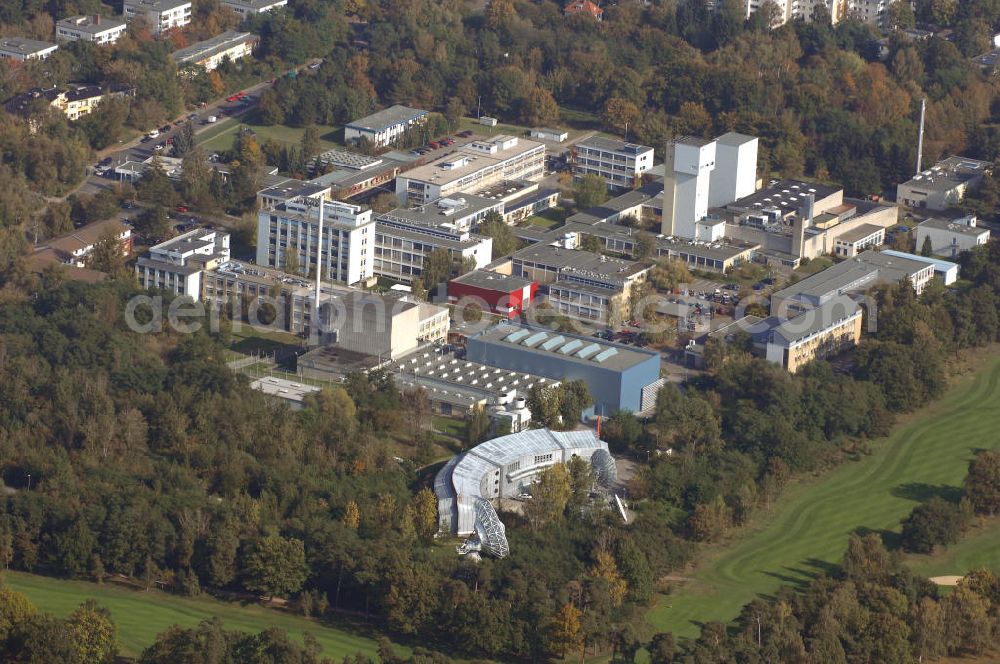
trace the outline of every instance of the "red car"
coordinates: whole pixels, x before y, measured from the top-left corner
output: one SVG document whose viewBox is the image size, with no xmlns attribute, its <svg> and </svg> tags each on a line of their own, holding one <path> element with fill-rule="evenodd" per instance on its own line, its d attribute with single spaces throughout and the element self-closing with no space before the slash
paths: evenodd
<svg viewBox="0 0 1000 664">
<path fill-rule="evenodd" d="M 429 142 L 429 146 L 433 149 L 438 149 L 440 146 L 441 148 L 440 144 L 435 141 Z"/>
<path fill-rule="evenodd" d="M 238 97 L 235 95 L 228 97 L 227 100 L 229 102 L 233 102 L 237 101 Z"/>
<path fill-rule="evenodd" d="M 181 205 L 182 206 L 177 206 L 176 210 L 180 213 L 187 213 L 189 209 L 185 206 Z"/>
<path fill-rule="evenodd" d="M 246 96 L 246 93 L 242 91 L 240 92 L 238 92 L 235 96 L 236 98 L 241 99 Z"/>
</svg>

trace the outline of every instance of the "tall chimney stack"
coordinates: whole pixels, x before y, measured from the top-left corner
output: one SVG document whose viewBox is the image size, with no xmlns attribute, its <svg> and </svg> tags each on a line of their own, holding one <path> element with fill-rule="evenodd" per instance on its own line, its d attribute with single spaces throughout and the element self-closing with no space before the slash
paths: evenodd
<svg viewBox="0 0 1000 664">
<path fill-rule="evenodd" d="M 920 117 L 917 152 L 916 165 L 916 174 L 920 174 L 922 165 L 922 155 L 926 105 L 926 98 L 922 98 L 921 103 Z"/>
</svg>

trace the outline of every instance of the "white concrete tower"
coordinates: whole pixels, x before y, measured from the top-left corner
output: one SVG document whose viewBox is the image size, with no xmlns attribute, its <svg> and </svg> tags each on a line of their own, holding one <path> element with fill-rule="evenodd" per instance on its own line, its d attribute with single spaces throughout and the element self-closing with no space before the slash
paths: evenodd
<svg viewBox="0 0 1000 664">
<path fill-rule="evenodd" d="M 759 138 L 733 132 L 729 132 L 716 139 L 716 165 L 710 177 L 709 207 L 722 207 L 751 194 L 756 190 L 758 148 Z"/>
<path fill-rule="evenodd" d="M 663 212 L 661 233 L 690 240 L 696 237 L 696 223 L 706 216 L 708 210 L 711 173 L 715 167 L 716 157 L 716 142 L 696 137 L 684 137 L 667 146 L 666 155 L 663 200 Z"/>
</svg>

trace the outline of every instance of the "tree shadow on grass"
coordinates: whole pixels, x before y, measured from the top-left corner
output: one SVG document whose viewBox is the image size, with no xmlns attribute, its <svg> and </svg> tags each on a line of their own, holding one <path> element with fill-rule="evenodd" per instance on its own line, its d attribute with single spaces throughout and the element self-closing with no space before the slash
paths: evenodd
<svg viewBox="0 0 1000 664">
<path fill-rule="evenodd" d="M 879 535 L 886 549 L 891 550 L 897 550 L 901 548 L 901 534 L 890 530 L 880 529 L 872 529 L 865 527 L 859 527 L 854 530 L 854 533 L 862 537 L 873 533 Z"/>
<path fill-rule="evenodd" d="M 963 492 L 960 487 L 942 484 L 936 485 L 914 482 L 896 486 L 891 490 L 891 494 L 895 497 L 902 498 L 919 502 L 924 502 L 933 497 L 938 497 L 948 501 L 957 503 L 961 499 Z"/>
</svg>

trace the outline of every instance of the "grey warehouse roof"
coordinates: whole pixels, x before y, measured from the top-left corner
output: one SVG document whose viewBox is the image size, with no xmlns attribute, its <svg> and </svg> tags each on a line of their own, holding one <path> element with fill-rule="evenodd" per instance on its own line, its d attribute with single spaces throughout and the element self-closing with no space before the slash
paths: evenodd
<svg viewBox="0 0 1000 664">
<path fill-rule="evenodd" d="M 523 288 L 533 283 L 530 279 L 518 276 L 506 275 L 482 269 L 477 269 L 451 279 L 449 283 L 456 283 L 489 290 L 509 292 Z"/>
<path fill-rule="evenodd" d="M 380 131 L 396 125 L 412 121 L 427 115 L 427 111 L 399 105 L 396 105 L 351 122 L 346 126 L 369 131 Z"/>
<path fill-rule="evenodd" d="M 474 335 L 477 340 L 493 344 L 500 349 L 507 347 L 523 352 L 558 358 L 566 362 L 609 369 L 617 371 L 623 371 L 654 358 L 659 359 L 659 353 L 607 342 L 594 337 L 586 337 L 544 329 L 508 323 L 502 323 Z"/>
</svg>

